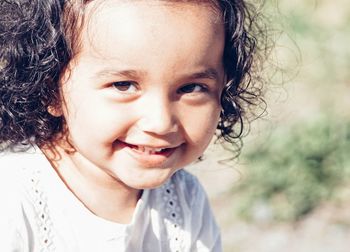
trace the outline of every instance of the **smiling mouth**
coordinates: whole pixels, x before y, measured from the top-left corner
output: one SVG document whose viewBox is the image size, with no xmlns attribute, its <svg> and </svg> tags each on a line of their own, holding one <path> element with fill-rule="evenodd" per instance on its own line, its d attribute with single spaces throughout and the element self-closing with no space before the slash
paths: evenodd
<svg viewBox="0 0 350 252">
<path fill-rule="evenodd" d="M 148 155 L 163 155 L 167 156 L 171 154 L 177 147 L 171 148 L 154 148 L 146 146 L 139 145 L 135 145 L 120 141 L 121 144 L 127 147 L 128 147 L 139 154 Z"/>
</svg>

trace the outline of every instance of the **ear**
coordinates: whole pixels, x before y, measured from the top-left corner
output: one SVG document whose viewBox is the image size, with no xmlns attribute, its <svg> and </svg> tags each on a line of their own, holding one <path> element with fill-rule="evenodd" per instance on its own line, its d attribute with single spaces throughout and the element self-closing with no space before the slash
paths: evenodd
<svg viewBox="0 0 350 252">
<path fill-rule="evenodd" d="M 48 113 L 55 117 L 59 117 L 62 116 L 63 112 L 62 114 L 62 109 L 58 106 L 49 105 L 47 108 Z"/>
</svg>

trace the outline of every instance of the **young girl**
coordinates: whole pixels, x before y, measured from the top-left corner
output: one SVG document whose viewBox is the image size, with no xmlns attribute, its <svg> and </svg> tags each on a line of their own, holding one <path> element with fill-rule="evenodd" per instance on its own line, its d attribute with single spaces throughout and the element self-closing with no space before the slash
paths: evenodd
<svg viewBox="0 0 350 252">
<path fill-rule="evenodd" d="M 241 121 L 246 101 L 251 104 L 257 97 L 247 89 L 250 79 L 256 40 L 248 29 L 254 27 L 252 14 L 243 0 L 166 1 L 156 0 L 8 0 L 0 2 L 0 67 L 1 71 L 0 102 L 0 137 L 2 153 L 0 160 L 0 196 L 3 201 L 0 211 L 0 251 L 153 251 L 221 251 L 220 235 L 205 194 L 197 179 L 181 169 L 200 157 L 217 130 L 221 138 L 231 142 L 239 136 L 232 126 Z"/>
</svg>

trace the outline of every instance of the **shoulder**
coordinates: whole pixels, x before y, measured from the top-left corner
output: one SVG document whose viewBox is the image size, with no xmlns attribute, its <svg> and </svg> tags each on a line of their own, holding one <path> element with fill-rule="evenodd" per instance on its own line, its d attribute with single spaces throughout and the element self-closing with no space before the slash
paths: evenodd
<svg viewBox="0 0 350 252">
<path fill-rule="evenodd" d="M 40 153 L 33 148 L 25 152 L 4 152 L 0 153 L 0 199 L 4 202 L 6 206 L 10 207 L 14 205 L 18 206 L 19 205 L 28 200 L 28 196 L 27 189 L 31 186 L 30 182 L 33 176 L 32 175 L 35 171 L 38 166 L 38 154 Z M 0 208 L 0 212 L 1 211 L 5 210 Z"/>
<path fill-rule="evenodd" d="M 0 173 L 2 174 L 6 173 L 8 175 L 13 174 L 20 171 L 20 167 L 27 166 L 28 166 L 28 157 L 30 157 L 30 152 L 15 152 L 5 151 L 0 153 Z M 0 177 L 4 178 L 4 175 Z"/>
<path fill-rule="evenodd" d="M 7 201 L 14 199 L 18 201 L 28 200 L 30 198 L 28 193 L 29 189 L 33 187 L 33 183 L 35 178 L 39 176 L 43 166 L 46 159 L 44 158 L 42 153 L 39 149 L 35 148 L 31 148 L 26 151 L 20 152 L 4 152 L 0 153 L 0 198 Z"/>
<path fill-rule="evenodd" d="M 23 172 L 22 167 L 28 166 L 27 156 L 22 153 L 16 153 L 0 153 L 0 199 L 2 203 L 0 210 L 0 231 L 2 238 L 5 237 L 0 243 L 0 251 L 23 251 L 22 249 L 27 239 L 27 233 L 25 224 L 25 213 L 27 208 L 28 197 L 25 188 L 25 176 Z"/>
<path fill-rule="evenodd" d="M 34 150 L 24 152 L 15 152 L 17 153 L 9 152 L 4 152 L 0 153 L 0 186 L 1 188 L 0 193 L 0 197 L 4 192 L 5 189 L 6 194 L 11 193 L 13 190 L 20 189 L 23 184 L 23 180 L 27 176 L 24 174 L 30 170 L 28 169 L 35 167 Z"/>
<path fill-rule="evenodd" d="M 23 205 L 29 206 L 32 199 L 30 192 L 33 185 L 33 181 L 38 170 L 42 165 L 39 163 L 42 162 L 42 153 L 38 150 L 32 148 L 24 152 L 4 152 L 0 153 L 0 201 L 1 199 L 6 207 L 0 207 L 0 211 L 4 211 L 7 207 L 11 212 L 11 208 L 16 208 L 16 210 L 19 208 L 23 210 Z M 18 212 L 17 210 L 12 212 Z"/>
<path fill-rule="evenodd" d="M 5 166 L 12 165 L 10 166 L 18 167 L 28 163 L 27 162 L 31 160 L 36 155 L 42 152 L 38 149 L 39 148 L 33 147 L 26 150 L 14 152 L 8 150 L 1 152 L 0 153 L 0 169 L 4 167 Z"/>
<path fill-rule="evenodd" d="M 36 170 L 42 166 L 43 159 L 43 155 L 41 151 L 37 147 L 33 147 L 26 150 L 27 151 L 15 152 L 6 151 L 0 153 L 0 180 L 5 180 L 9 177 L 17 176 L 23 173 L 30 172 Z"/>
<path fill-rule="evenodd" d="M 42 243 L 41 239 L 43 233 L 46 233 L 46 229 L 43 229 L 42 223 L 48 219 L 42 215 L 47 209 L 47 204 L 42 203 L 47 200 L 44 191 L 41 190 L 41 184 L 43 176 L 43 170 L 47 165 L 47 161 L 42 153 L 39 149 L 32 148 L 24 152 L 18 152 L 14 153 L 10 152 L 0 154 L 0 199 L 2 202 L 0 209 L 0 235 L 5 234 L 6 239 L 0 241 L 0 251 L 29 251 L 31 247 L 35 247 Z M 4 246 L 11 249 L 3 249 Z"/>
<path fill-rule="evenodd" d="M 14 189 L 19 189 L 18 187 L 20 183 L 21 177 L 21 168 L 20 170 L 21 164 L 25 161 L 22 159 L 18 157 L 22 157 L 22 155 L 15 153 L 8 152 L 4 152 L 0 154 L 0 198 L 6 191 L 6 195 L 9 195 L 8 199 L 10 199 L 10 195 L 9 194 L 17 192 L 19 191 Z"/>
</svg>

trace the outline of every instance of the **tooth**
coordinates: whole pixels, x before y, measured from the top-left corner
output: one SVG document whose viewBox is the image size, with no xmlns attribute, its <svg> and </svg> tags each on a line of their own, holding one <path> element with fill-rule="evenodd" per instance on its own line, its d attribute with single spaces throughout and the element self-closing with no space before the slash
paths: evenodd
<svg viewBox="0 0 350 252">
<path fill-rule="evenodd" d="M 142 146 L 137 146 L 137 150 L 141 152 L 144 152 L 148 154 L 154 154 L 158 152 L 160 152 L 164 149 L 162 148 L 154 148 Z"/>
</svg>

